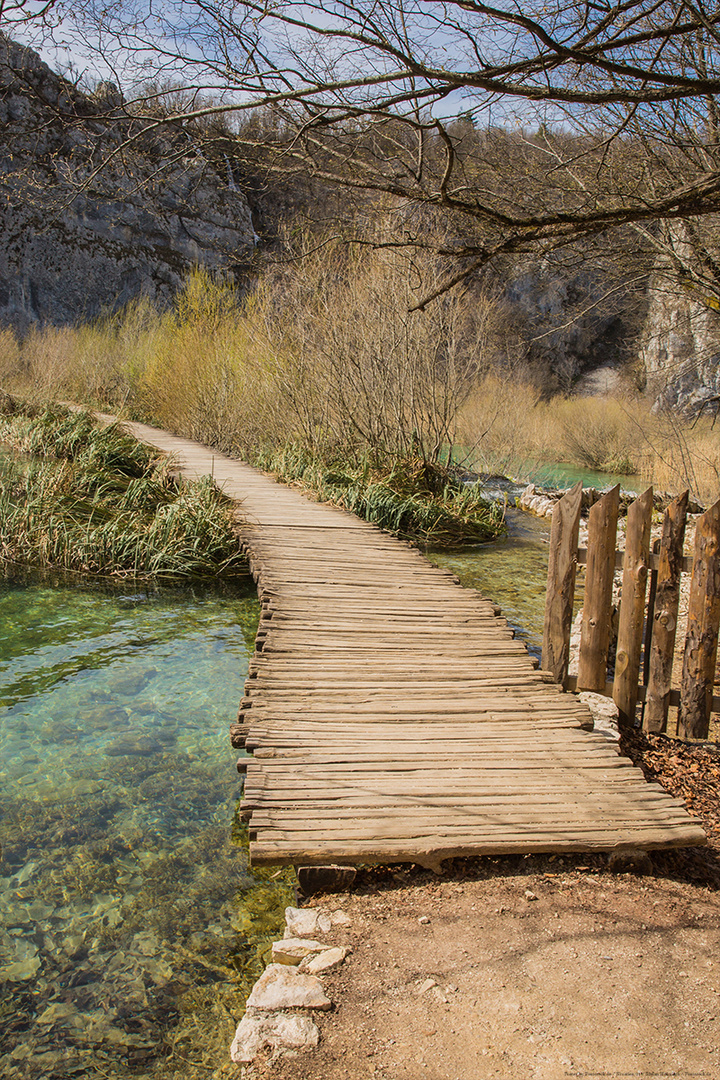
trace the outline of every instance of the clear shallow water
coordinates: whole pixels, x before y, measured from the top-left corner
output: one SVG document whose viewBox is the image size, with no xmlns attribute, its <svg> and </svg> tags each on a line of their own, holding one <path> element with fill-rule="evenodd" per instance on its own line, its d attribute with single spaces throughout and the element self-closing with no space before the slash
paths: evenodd
<svg viewBox="0 0 720 1080">
<path fill-rule="evenodd" d="M 640 476 L 608 473 L 587 469 L 567 463 L 550 463 L 543 465 L 535 465 L 530 472 L 531 480 L 538 485 L 563 488 L 571 486 L 582 480 L 584 487 L 594 487 L 600 490 L 605 490 L 619 484 L 623 491 L 640 493 L 650 486 L 650 482 L 642 479 Z"/>
<path fill-rule="evenodd" d="M 256 968 L 255 946 L 285 901 L 282 882 L 248 872 L 246 850 L 229 839 L 240 786 L 226 730 L 240 698 L 259 613 L 253 585 L 222 594 L 207 590 L 107 590 L 63 584 L 0 585 L 0 1074 L 8 1080 L 85 1076 L 171 1078 L 221 1076 L 231 1029 Z M 498 602 L 533 651 L 539 652 L 546 568 L 548 524 L 510 509 L 508 539 L 457 553 L 434 553 L 431 557 Z"/>
<path fill-rule="evenodd" d="M 247 869 L 247 849 L 230 841 L 234 810 L 241 791 L 226 730 L 240 699 L 259 614 L 255 590 L 249 583 L 222 593 L 209 590 L 102 590 L 57 584 L 0 585 L 0 990 L 0 1074 L 5 1078 L 92 1076 L 208 1076 L 209 1071 L 163 1071 L 170 1045 L 184 1036 L 188 1012 L 218 1014 L 218 986 L 236 992 L 251 951 L 253 919 L 237 900 L 264 887 Z M 188 1044 L 184 1054 L 192 1060 L 195 1047 Z"/>
</svg>

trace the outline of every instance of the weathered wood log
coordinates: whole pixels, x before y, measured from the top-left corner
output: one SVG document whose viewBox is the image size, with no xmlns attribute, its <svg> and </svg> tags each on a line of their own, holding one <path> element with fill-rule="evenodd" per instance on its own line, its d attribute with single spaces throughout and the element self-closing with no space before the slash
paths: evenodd
<svg viewBox="0 0 720 1080">
<path fill-rule="evenodd" d="M 604 690 L 611 628 L 610 614 L 615 563 L 615 551 L 620 489 L 618 484 L 590 509 L 588 528 L 588 557 L 582 625 L 578 678 L 578 685 L 580 689 L 600 692 Z"/>
<path fill-rule="evenodd" d="M 643 688 L 647 687 L 649 679 L 650 665 L 650 653 L 652 642 L 653 618 L 657 585 L 658 572 L 656 564 L 659 558 L 660 546 L 660 538 L 652 542 L 649 560 L 650 566 L 647 607 L 643 645 L 643 659 L 642 682 Z"/>
<path fill-rule="evenodd" d="M 244 723 L 237 722 L 230 725 L 230 739 L 232 747 L 236 749 L 244 749 L 250 727 Z"/>
<path fill-rule="evenodd" d="M 653 490 L 651 486 L 629 507 L 626 525 L 626 540 L 614 682 L 613 698 L 618 708 L 621 726 L 632 727 L 634 722 L 638 691 L 649 558 L 651 518 L 653 507 Z"/>
<path fill-rule="evenodd" d="M 669 705 L 679 606 L 681 572 L 683 563 L 683 549 L 689 494 L 687 490 L 675 499 L 665 511 L 659 549 L 659 563 L 655 588 L 654 603 L 648 613 L 648 628 L 650 640 L 647 693 L 643 717 L 643 730 L 649 733 L 657 733 L 666 731 Z"/>
<path fill-rule="evenodd" d="M 720 626 L 720 500 L 696 522 L 695 558 L 691 581 L 688 614 L 688 624 L 683 665 L 680 707 L 678 721 L 678 733 L 682 738 L 707 739 L 709 731 L 709 723 L 718 644 L 718 630 Z"/>
<path fill-rule="evenodd" d="M 357 872 L 355 867 L 334 864 L 321 866 L 296 866 L 296 872 L 299 886 L 302 893 L 306 896 L 327 892 L 337 893 L 350 889 L 355 880 Z"/>
<path fill-rule="evenodd" d="M 577 483 L 557 504 L 553 512 L 550 542 L 547 591 L 543 633 L 542 670 L 552 672 L 555 681 L 562 684 L 568 673 L 569 651 L 577 559 L 577 551 L 580 515 L 582 502 L 582 483 Z"/>
</svg>

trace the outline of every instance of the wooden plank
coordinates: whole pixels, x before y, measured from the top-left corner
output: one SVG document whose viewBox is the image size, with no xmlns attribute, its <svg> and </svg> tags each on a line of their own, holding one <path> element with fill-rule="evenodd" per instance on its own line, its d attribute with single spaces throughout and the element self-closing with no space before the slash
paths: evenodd
<svg viewBox="0 0 720 1080">
<path fill-rule="evenodd" d="M 665 512 L 659 545 L 654 597 L 648 624 L 652 629 L 650 640 L 647 691 L 643 716 L 643 730 L 647 732 L 665 732 L 667 724 L 679 607 L 681 573 L 689 491 L 685 491 L 670 504 Z"/>
<path fill-rule="evenodd" d="M 610 635 L 610 612 L 614 571 L 614 561 L 620 489 L 619 484 L 606 494 L 590 509 L 588 525 L 588 557 L 582 625 L 578 677 L 578 684 L 582 689 L 592 691 L 603 688 L 605 684 Z"/>
<path fill-rule="evenodd" d="M 543 670 L 550 671 L 558 684 L 563 682 L 568 672 L 570 641 L 577 561 L 576 557 L 582 501 L 582 483 L 578 482 L 556 505 L 553 512 L 550 542 L 547 591 L 543 630 L 542 661 Z"/>
<path fill-rule="evenodd" d="M 720 500 L 696 521 L 696 533 L 694 559 L 688 608 L 688 623 L 683 664 L 680 707 L 678 718 L 678 733 L 682 738 L 707 739 L 715 674 L 720 622 Z"/>
<path fill-rule="evenodd" d="M 437 870 L 445 859 L 478 855 L 491 855 L 556 852 L 612 851 L 639 847 L 647 850 L 701 844 L 706 842 L 700 826 L 687 824 L 671 828 L 657 829 L 653 828 L 606 831 L 593 835 L 578 835 L 573 832 L 517 832 L 511 835 L 499 833 L 485 838 L 472 837 L 446 842 L 442 836 L 418 838 L 417 842 L 409 844 L 396 841 L 356 841 L 344 844 L 340 842 L 325 845 L 317 841 L 306 845 L 258 842 L 250 843 L 252 865 L 286 865 L 296 863 L 307 865 L 324 865 L 330 857 L 337 862 L 412 862 Z"/>
<path fill-rule="evenodd" d="M 650 542 L 651 517 L 653 508 L 653 490 L 651 486 L 629 506 L 626 523 L 626 540 L 615 669 L 613 698 L 619 710 L 620 725 L 630 729 L 634 725 L 640 669 Z"/>
</svg>

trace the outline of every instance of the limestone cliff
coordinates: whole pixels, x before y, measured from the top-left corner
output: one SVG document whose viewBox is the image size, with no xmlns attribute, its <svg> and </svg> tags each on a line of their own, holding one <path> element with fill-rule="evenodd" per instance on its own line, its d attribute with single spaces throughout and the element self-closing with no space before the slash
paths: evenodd
<svg viewBox="0 0 720 1080">
<path fill-rule="evenodd" d="M 246 197 L 208 163 L 184 131 L 152 129 L 126 113 L 116 88 L 103 83 L 91 97 L 51 71 L 33 51 L 0 37 L 0 325 L 10 325 L 22 332 L 35 323 L 69 324 L 120 306 L 142 292 L 163 304 L 169 300 L 187 270 L 196 262 L 217 269 L 232 269 L 256 240 Z"/>
<path fill-rule="evenodd" d="M 704 407 L 714 407 L 720 391 L 720 316 L 705 302 L 680 284 L 659 276 L 650 288 L 648 313 L 641 337 L 639 353 L 647 377 L 648 389 L 654 396 L 659 407 L 676 408 L 693 414 Z"/>
</svg>

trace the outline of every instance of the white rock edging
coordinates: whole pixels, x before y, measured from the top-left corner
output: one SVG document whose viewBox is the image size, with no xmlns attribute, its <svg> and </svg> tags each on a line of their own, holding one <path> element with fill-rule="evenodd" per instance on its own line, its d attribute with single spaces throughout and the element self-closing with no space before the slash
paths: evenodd
<svg viewBox="0 0 720 1080">
<path fill-rule="evenodd" d="M 295 1013 L 279 1012 L 273 1013 L 248 1010 L 238 1027 L 230 1051 L 231 1060 L 237 1064 L 249 1064 L 264 1047 L 269 1047 L 274 1050 L 291 1049 L 299 1049 L 317 1045 L 319 1037 L 318 1029 L 309 1017 Z"/>
<path fill-rule="evenodd" d="M 309 1010 L 327 1011 L 332 1004 L 318 975 L 337 968 L 351 950 L 346 947 L 327 945 L 309 936 L 317 932 L 328 933 L 333 926 L 347 927 L 351 921 L 347 914 L 339 910 L 331 913 L 323 909 L 301 909 L 289 907 L 285 911 L 286 923 L 285 937 L 272 945 L 273 963 L 269 964 L 253 988 L 247 1001 L 246 1012 L 236 1031 L 230 1050 L 230 1057 L 235 1064 L 249 1065 L 263 1048 L 269 1048 L 275 1054 L 317 1046 L 319 1038 L 318 1028 L 307 1014 Z"/>
<path fill-rule="evenodd" d="M 327 945 L 313 940 L 298 938 L 286 938 L 272 944 L 272 954 L 273 962 L 277 964 L 297 965 L 309 955 L 320 953 L 331 948 Z"/>
<path fill-rule="evenodd" d="M 270 964 L 256 983 L 247 1001 L 247 1007 L 272 1011 L 299 1008 L 326 1010 L 330 1008 L 332 1002 L 324 993 L 321 981 L 317 977 L 296 972 L 294 968 L 281 964 Z"/>
</svg>

